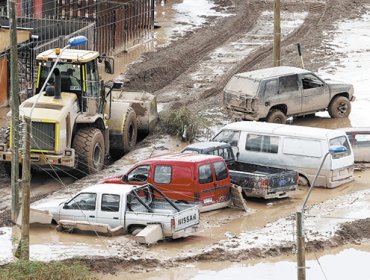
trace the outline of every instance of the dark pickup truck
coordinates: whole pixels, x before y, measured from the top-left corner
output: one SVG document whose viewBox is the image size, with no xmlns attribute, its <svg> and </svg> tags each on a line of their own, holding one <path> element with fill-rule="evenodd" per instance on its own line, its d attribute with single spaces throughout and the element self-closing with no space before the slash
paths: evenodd
<svg viewBox="0 0 370 280">
<path fill-rule="evenodd" d="M 216 155 L 223 157 L 227 164 L 231 178 L 231 182 L 242 187 L 243 191 L 247 197 L 261 197 L 265 199 L 279 198 L 283 198 L 296 191 L 299 177 L 296 171 L 277 168 L 260 165 L 239 162 L 235 160 L 234 152 L 230 144 L 219 142 L 199 142 L 188 146 L 182 150 L 183 154 L 189 152 L 194 153 Z"/>
</svg>

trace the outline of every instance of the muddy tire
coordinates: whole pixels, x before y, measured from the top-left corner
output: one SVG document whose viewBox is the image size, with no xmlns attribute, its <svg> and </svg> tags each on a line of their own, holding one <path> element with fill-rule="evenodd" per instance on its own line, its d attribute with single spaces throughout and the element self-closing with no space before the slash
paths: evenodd
<svg viewBox="0 0 370 280">
<path fill-rule="evenodd" d="M 129 233 L 135 236 L 145 228 L 145 226 L 135 226 L 131 227 L 128 231 Z"/>
<path fill-rule="evenodd" d="M 76 135 L 74 136 L 73 145 L 72 145 L 75 150 L 77 161 L 76 172 L 79 177 L 95 173 L 103 169 L 105 152 L 104 138 L 102 132 L 96 128 L 90 127 L 88 128 L 83 128 L 77 131 Z"/>
<path fill-rule="evenodd" d="M 266 119 L 266 122 L 275 123 L 285 124 L 286 122 L 287 117 L 286 116 L 282 111 L 276 109 L 272 109 L 274 110 L 271 110 Z"/>
<path fill-rule="evenodd" d="M 347 97 L 341 96 L 336 96 L 331 102 L 328 108 L 329 116 L 330 114 L 331 118 L 344 118 L 348 117 L 351 111 L 351 104 Z"/>
<path fill-rule="evenodd" d="M 309 187 L 310 185 L 310 184 L 307 178 L 304 176 L 300 174 L 299 176 L 298 183 L 299 186 Z"/>
<path fill-rule="evenodd" d="M 122 147 L 120 148 L 112 148 L 110 151 L 110 156 L 114 159 L 119 159 L 125 154 L 131 151 L 135 147 L 137 140 L 138 128 L 136 114 L 133 108 L 129 107 L 126 113 L 126 115 L 122 130 Z"/>
</svg>

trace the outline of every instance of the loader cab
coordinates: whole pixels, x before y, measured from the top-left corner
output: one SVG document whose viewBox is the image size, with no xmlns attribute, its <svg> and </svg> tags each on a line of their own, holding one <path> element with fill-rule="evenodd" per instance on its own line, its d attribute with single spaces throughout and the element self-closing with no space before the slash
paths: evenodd
<svg viewBox="0 0 370 280">
<path fill-rule="evenodd" d="M 114 71 L 109 59 L 105 56 L 99 57 L 98 52 L 72 49 L 67 49 L 61 54 L 57 65 L 55 67 L 59 69 L 61 76 L 61 92 L 68 93 L 73 93 L 78 96 L 79 110 L 86 113 L 88 115 L 94 115 L 97 113 L 102 113 L 104 110 L 103 106 L 105 101 L 105 97 L 104 90 L 101 90 L 100 79 L 99 75 L 98 62 L 103 61 L 107 72 L 107 69 Z M 37 60 L 38 72 L 36 84 L 36 95 L 40 92 L 47 77 L 57 58 L 56 51 L 54 50 L 49 50 L 37 55 Z M 51 75 L 48 84 L 52 85 L 54 79 Z"/>
</svg>

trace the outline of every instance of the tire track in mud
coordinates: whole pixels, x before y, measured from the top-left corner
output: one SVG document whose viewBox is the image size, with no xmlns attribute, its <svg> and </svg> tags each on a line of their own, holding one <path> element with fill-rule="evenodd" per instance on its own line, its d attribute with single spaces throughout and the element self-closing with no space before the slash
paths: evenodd
<svg viewBox="0 0 370 280">
<path fill-rule="evenodd" d="M 126 75 L 130 80 L 128 88 L 142 89 L 146 90 L 151 89 L 160 97 L 164 91 L 175 92 L 186 92 L 189 88 L 193 87 L 193 81 L 187 77 L 180 77 L 187 72 L 193 72 L 201 63 L 210 59 L 209 54 L 216 49 L 226 44 L 244 37 L 246 32 L 251 31 L 256 25 L 257 20 L 263 11 L 267 11 L 272 9 L 272 2 L 258 3 L 250 0 L 247 4 L 239 1 L 235 1 L 235 5 L 236 15 L 228 19 L 223 19 L 218 22 L 217 27 L 222 26 L 225 21 L 234 23 L 238 21 L 238 24 L 229 29 L 226 33 L 222 29 L 215 31 L 214 27 L 207 27 L 199 32 L 195 31 L 194 35 L 176 42 L 171 45 L 171 49 L 166 48 L 162 49 L 155 53 L 151 53 L 147 54 L 142 63 L 134 64 L 129 70 Z M 311 29 L 315 29 L 325 14 L 328 6 L 326 2 L 318 1 L 305 4 L 299 3 L 288 3 L 283 6 L 283 10 L 299 12 L 302 12 L 302 8 L 308 7 L 308 14 L 303 24 L 294 32 L 286 37 L 282 43 L 282 47 L 296 42 L 307 34 Z M 268 57 L 272 51 L 272 43 L 254 50 L 249 55 L 223 74 L 221 79 L 211 88 L 203 89 L 201 84 L 197 89 L 200 94 L 201 100 L 220 92 L 232 75 L 236 73 L 251 68 Z M 188 99 L 180 99 L 184 105 L 194 102 L 194 96 L 190 95 Z M 198 44 L 199 37 L 205 37 L 201 39 L 210 41 L 204 45 L 203 41 Z M 189 50 L 181 54 L 181 50 L 185 46 Z M 157 82 L 158 77 L 162 80 L 160 84 Z M 156 76 L 151 72 L 157 71 Z M 211 32 L 213 37 L 208 37 Z M 224 26 L 230 27 L 230 23 Z M 173 73 L 175 67 L 176 74 Z M 180 43 L 181 48 L 177 47 Z"/>
<path fill-rule="evenodd" d="M 261 1 L 250 1 L 238 0 L 228 1 L 221 1 L 226 6 L 225 2 L 233 3 L 235 15 L 219 19 L 214 24 L 210 18 L 206 26 L 188 33 L 185 37 L 179 39 L 168 46 L 160 49 L 155 52 L 150 52 L 144 55 L 142 62 L 133 64 L 125 74 L 125 78 L 129 80 L 125 85 L 127 89 L 143 90 L 151 92 L 155 92 L 169 84 L 193 65 L 197 64 L 204 57 L 210 52 L 227 41 L 231 37 L 243 31 L 247 31 L 254 23 L 261 10 L 265 10 L 269 4 Z"/>
<path fill-rule="evenodd" d="M 201 93 L 201 99 L 206 99 L 214 95 L 218 94 L 222 91 L 226 84 L 231 78 L 235 74 L 239 72 L 250 71 L 257 65 L 267 58 L 271 57 L 271 61 L 270 68 L 272 65 L 272 58 L 273 44 L 271 43 L 260 47 L 254 50 L 251 54 L 246 57 L 233 67 L 218 81 L 214 87 L 207 90 Z M 328 3 L 311 3 L 309 4 L 308 14 L 305 19 L 302 25 L 293 32 L 289 34 L 284 38 L 282 38 L 281 46 L 282 50 L 283 48 L 296 43 L 305 37 L 310 31 L 315 30 L 317 31 L 316 27 L 320 24 L 321 20 L 325 17 L 326 12 L 329 5 Z M 291 5 L 293 10 L 296 5 Z"/>
</svg>

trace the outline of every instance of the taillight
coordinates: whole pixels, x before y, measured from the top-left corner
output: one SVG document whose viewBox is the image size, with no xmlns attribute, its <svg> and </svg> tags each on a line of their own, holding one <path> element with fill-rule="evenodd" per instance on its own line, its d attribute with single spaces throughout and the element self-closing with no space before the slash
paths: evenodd
<svg viewBox="0 0 370 280">
<path fill-rule="evenodd" d="M 173 217 L 171 220 L 171 230 L 174 231 L 175 231 L 175 220 Z"/>
<path fill-rule="evenodd" d="M 269 184 L 269 180 L 267 179 L 262 179 L 264 180 L 260 180 L 258 183 L 260 188 L 265 188 L 265 189 L 267 188 Z"/>
<path fill-rule="evenodd" d="M 297 173 L 296 180 L 296 184 L 298 184 L 299 180 L 299 175 Z"/>
</svg>

